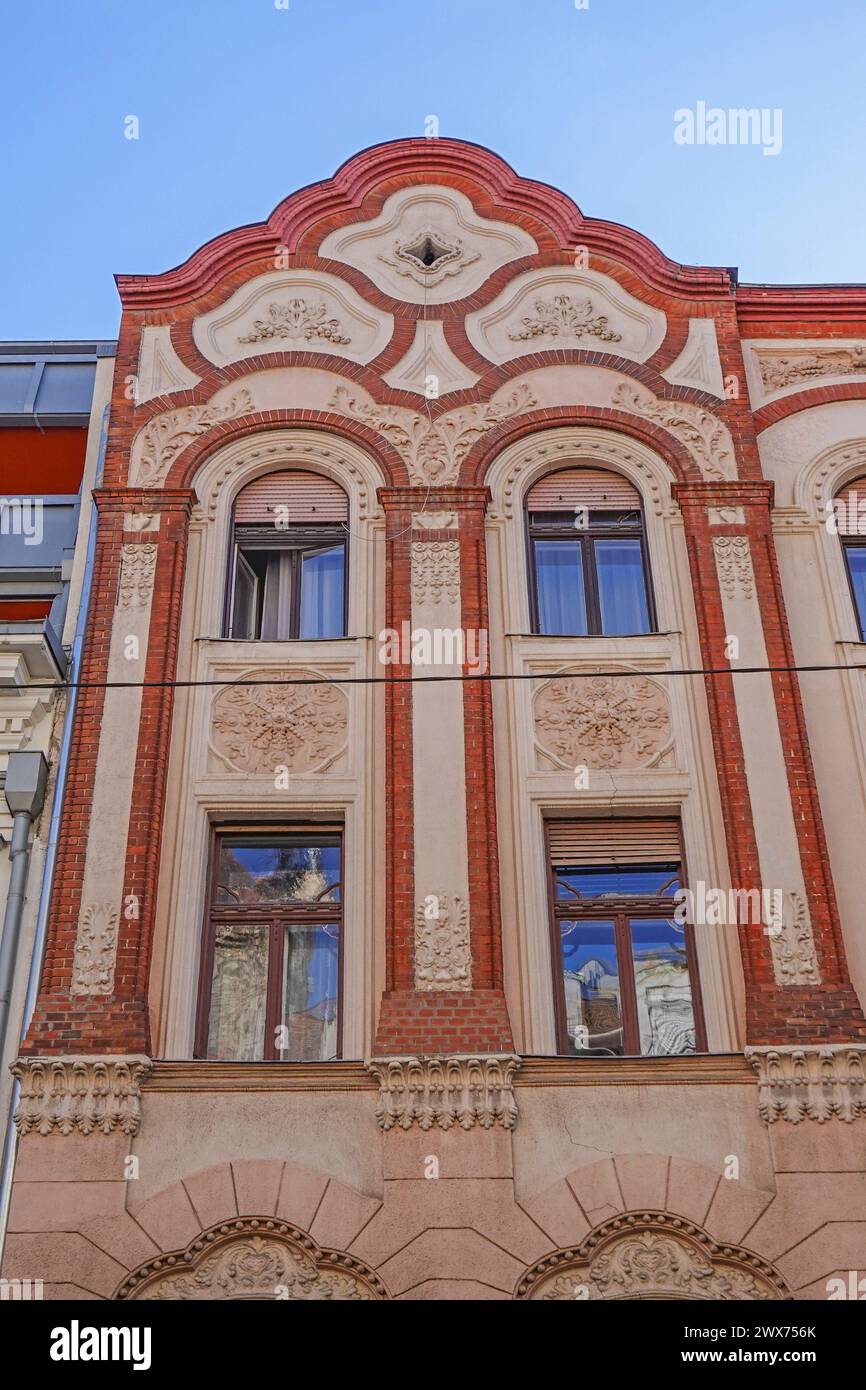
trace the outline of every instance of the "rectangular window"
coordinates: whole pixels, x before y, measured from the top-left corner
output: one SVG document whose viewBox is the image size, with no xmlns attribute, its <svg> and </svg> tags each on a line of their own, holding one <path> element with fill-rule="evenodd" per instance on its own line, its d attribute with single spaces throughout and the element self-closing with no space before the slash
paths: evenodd
<svg viewBox="0 0 866 1390">
<path fill-rule="evenodd" d="M 346 629 L 346 546 L 344 529 L 328 527 L 289 527 L 276 544 L 274 527 L 236 526 L 228 637 L 269 641 L 344 637 Z"/>
<path fill-rule="evenodd" d="M 640 512 L 590 511 L 576 518 L 563 511 L 545 513 L 529 512 L 530 561 L 533 574 L 534 627 L 537 632 L 549 635 L 635 635 L 653 631 L 645 547 Z"/>
<path fill-rule="evenodd" d="M 678 823 L 673 821 L 550 821 L 546 827 L 551 890 L 558 1051 L 572 1055 L 679 1055 L 705 1050 L 692 927 L 675 921 L 676 893 L 681 884 L 681 855 Z"/>
<path fill-rule="evenodd" d="M 340 997 L 342 917 L 342 844 L 340 832 L 315 830 L 280 833 L 227 832 L 217 836 L 212 863 L 208 917 L 203 946 L 196 1056 L 222 1060 L 327 1061 L 340 1056 Z"/>
</svg>

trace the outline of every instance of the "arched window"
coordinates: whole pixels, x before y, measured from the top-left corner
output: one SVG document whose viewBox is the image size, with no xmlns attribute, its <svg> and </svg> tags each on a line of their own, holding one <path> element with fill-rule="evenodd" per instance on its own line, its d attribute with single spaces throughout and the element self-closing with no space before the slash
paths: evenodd
<svg viewBox="0 0 866 1390">
<path fill-rule="evenodd" d="M 225 635 L 233 638 L 271 641 L 341 637 L 346 634 L 346 602 L 348 498 L 334 481 L 314 473 L 294 471 L 266 474 L 243 489 L 235 501 Z"/>
<path fill-rule="evenodd" d="M 857 617 L 861 640 L 866 641 L 866 477 L 861 477 L 848 484 L 839 492 L 834 500 L 835 523 L 840 537 L 853 600 Z"/>
<path fill-rule="evenodd" d="M 633 635 L 655 630 L 640 495 L 625 476 L 592 468 L 573 467 L 544 476 L 529 492 L 526 501 L 533 631 L 549 635 Z"/>
</svg>

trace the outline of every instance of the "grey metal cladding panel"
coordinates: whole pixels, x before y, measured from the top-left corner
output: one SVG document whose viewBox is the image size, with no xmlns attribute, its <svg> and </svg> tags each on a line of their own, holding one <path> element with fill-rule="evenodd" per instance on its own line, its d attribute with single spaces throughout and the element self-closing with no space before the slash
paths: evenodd
<svg viewBox="0 0 866 1390">
<path fill-rule="evenodd" d="M 62 565 L 64 551 L 75 544 L 77 525 L 77 498 L 66 499 L 58 505 L 55 498 L 0 499 L 0 570 L 36 568 L 56 568 Z"/>
<path fill-rule="evenodd" d="M 73 363 L 49 360 L 45 364 L 35 402 L 35 413 L 41 417 L 50 414 L 87 414 L 91 406 L 95 376 L 95 363 Z"/>
<path fill-rule="evenodd" d="M 19 414 L 28 411 L 35 366 L 35 362 L 23 362 L 19 363 L 0 363 L 0 414 L 7 415 Z"/>
<path fill-rule="evenodd" d="M 33 360 L 9 361 L 0 359 L 0 416 L 8 423 L 27 423 L 37 416 L 47 424 L 53 416 L 86 420 L 91 408 L 96 368 L 94 361 Z"/>
</svg>

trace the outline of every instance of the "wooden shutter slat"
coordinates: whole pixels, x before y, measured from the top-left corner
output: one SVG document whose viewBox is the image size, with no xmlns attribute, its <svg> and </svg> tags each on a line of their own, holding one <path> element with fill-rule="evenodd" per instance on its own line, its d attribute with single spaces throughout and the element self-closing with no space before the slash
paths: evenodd
<svg viewBox="0 0 866 1390">
<path fill-rule="evenodd" d="M 320 522 L 335 523 L 348 521 L 348 499 L 346 493 L 332 480 L 321 475 L 297 471 L 266 474 L 247 486 L 237 497 L 235 505 L 235 521 L 240 524 L 274 523 L 278 506 L 287 508 L 288 525 Z"/>
<path fill-rule="evenodd" d="M 866 477 L 862 476 L 845 485 L 834 497 L 834 514 L 839 535 L 862 537 L 866 534 Z"/>
<path fill-rule="evenodd" d="M 605 470 L 583 468 L 569 468 L 545 476 L 530 490 L 527 500 L 528 509 L 533 512 L 570 511 L 579 506 L 594 510 L 633 510 L 641 507 L 640 494 L 624 476 Z"/>
<path fill-rule="evenodd" d="M 680 824 L 678 820 L 598 820 L 552 821 L 548 823 L 548 840 L 553 867 L 678 862 L 681 858 Z"/>
</svg>

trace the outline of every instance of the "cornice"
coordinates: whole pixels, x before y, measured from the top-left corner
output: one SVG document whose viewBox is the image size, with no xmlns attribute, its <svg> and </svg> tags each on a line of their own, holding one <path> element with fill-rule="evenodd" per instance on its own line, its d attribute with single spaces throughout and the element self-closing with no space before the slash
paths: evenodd
<svg viewBox="0 0 866 1390">
<path fill-rule="evenodd" d="M 655 1085 L 702 1085 L 727 1084 L 754 1085 L 754 1075 L 742 1053 L 727 1054 L 632 1058 L 524 1057 L 514 1081 L 515 1088 L 550 1086 L 560 1087 L 614 1085 L 636 1086 Z"/>
</svg>

